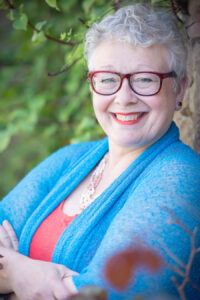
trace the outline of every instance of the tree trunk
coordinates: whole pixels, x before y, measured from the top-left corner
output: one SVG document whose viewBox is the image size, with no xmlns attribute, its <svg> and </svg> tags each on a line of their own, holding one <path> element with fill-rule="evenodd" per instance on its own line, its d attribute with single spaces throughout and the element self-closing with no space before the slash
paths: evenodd
<svg viewBox="0 0 200 300">
<path fill-rule="evenodd" d="M 186 19 L 187 32 L 190 38 L 190 42 L 188 42 L 188 56 L 187 65 L 188 83 L 188 87 L 185 96 L 182 110 L 176 113 L 175 120 L 180 129 L 180 136 L 182 141 L 189 145 L 200 155 L 200 0 L 189 0 L 188 10 L 190 14 Z"/>
</svg>

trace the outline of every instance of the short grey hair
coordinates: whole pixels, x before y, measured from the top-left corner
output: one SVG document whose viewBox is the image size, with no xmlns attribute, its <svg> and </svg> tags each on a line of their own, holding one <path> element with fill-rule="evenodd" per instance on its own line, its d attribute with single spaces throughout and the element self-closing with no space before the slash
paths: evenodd
<svg viewBox="0 0 200 300">
<path fill-rule="evenodd" d="M 186 48 L 184 45 L 183 38 L 177 25 L 176 19 L 170 10 L 163 8 L 156 8 L 152 5 L 141 3 L 131 5 L 127 6 L 121 8 L 115 13 L 104 18 L 101 22 L 93 24 L 89 29 L 86 35 L 84 54 L 89 67 L 90 69 L 90 59 L 95 49 L 103 42 L 114 40 L 126 42 L 134 46 L 148 47 L 156 44 L 164 46 L 166 49 L 168 54 L 167 61 L 171 72 L 173 69 L 177 75 L 176 84 L 186 75 L 186 59 L 187 53 Z"/>
</svg>

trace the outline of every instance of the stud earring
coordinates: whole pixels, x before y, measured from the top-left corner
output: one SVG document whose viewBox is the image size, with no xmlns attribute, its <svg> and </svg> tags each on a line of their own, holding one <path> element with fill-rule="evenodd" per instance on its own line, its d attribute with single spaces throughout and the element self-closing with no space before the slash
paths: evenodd
<svg viewBox="0 0 200 300">
<path fill-rule="evenodd" d="M 178 106 L 181 107 L 182 107 L 182 102 L 178 102 Z"/>
</svg>

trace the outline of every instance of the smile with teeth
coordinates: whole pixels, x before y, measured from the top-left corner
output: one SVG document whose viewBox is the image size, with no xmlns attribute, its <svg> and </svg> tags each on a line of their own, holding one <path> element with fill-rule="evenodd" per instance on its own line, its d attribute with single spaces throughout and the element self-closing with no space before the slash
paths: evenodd
<svg viewBox="0 0 200 300">
<path fill-rule="evenodd" d="M 111 114 L 114 120 L 118 123 L 122 125 L 133 125 L 141 121 L 146 114 L 146 112 L 135 112 L 133 113 L 113 113 Z"/>
<path fill-rule="evenodd" d="M 123 121 L 130 121 L 137 120 L 142 116 L 143 116 L 144 113 L 140 112 L 142 113 L 125 114 L 114 114 L 117 119 Z"/>
</svg>

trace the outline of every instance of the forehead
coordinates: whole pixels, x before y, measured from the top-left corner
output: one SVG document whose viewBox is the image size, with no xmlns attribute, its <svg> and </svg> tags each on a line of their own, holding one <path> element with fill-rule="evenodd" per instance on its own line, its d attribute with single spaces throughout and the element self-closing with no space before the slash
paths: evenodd
<svg viewBox="0 0 200 300">
<path fill-rule="evenodd" d="M 135 71 L 148 71 L 167 72 L 169 69 L 167 60 L 168 54 L 167 50 L 161 45 L 154 45 L 146 48 L 139 46 L 133 46 L 127 43 L 114 41 L 112 42 L 104 42 L 99 45 L 94 51 L 89 61 L 89 69 L 94 71 L 95 70 L 111 70 L 124 73 L 127 73 Z"/>
</svg>

